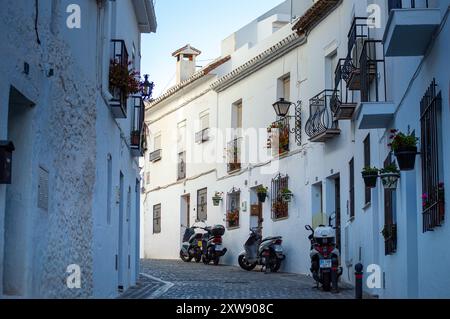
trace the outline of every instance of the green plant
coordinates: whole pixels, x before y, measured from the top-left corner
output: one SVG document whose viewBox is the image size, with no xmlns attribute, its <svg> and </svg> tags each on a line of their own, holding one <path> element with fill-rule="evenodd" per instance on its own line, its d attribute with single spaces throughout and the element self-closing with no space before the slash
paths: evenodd
<svg viewBox="0 0 450 319">
<path fill-rule="evenodd" d="M 364 167 L 362 171 L 362 174 L 365 175 L 378 175 L 379 171 L 379 169 L 375 167 Z"/>
<path fill-rule="evenodd" d="M 393 152 L 394 151 L 395 152 L 403 148 L 412 148 L 417 147 L 417 144 L 419 139 L 413 134 L 405 134 L 394 129 L 392 130 L 391 131 L 392 135 L 390 136 L 391 142 L 388 146 L 390 146 Z"/>
<path fill-rule="evenodd" d="M 393 173 L 397 174 L 400 173 L 400 172 L 396 164 L 394 163 L 391 164 L 385 167 L 380 170 L 380 174 L 386 174 Z"/>
<path fill-rule="evenodd" d="M 267 194 L 268 192 L 268 188 L 264 186 L 261 185 L 257 187 L 256 192 L 260 194 Z"/>
<path fill-rule="evenodd" d="M 280 190 L 280 195 L 285 196 L 293 196 L 293 195 L 292 191 L 287 188 L 284 188 Z"/>
</svg>

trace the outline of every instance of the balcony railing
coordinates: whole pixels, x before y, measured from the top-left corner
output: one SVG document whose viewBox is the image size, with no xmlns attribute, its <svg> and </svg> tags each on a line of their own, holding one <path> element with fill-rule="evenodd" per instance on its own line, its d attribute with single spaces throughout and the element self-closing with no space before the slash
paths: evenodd
<svg viewBox="0 0 450 319">
<path fill-rule="evenodd" d="M 360 59 L 361 98 L 361 102 L 379 102 L 386 101 L 386 79 L 385 64 L 383 44 L 381 40 L 367 40 L 364 44 Z"/>
<path fill-rule="evenodd" d="M 389 12 L 394 9 L 415 8 L 429 8 L 429 1 L 427 0 L 388 0 L 388 8 Z"/>
<path fill-rule="evenodd" d="M 124 90 L 110 85 L 109 90 L 113 97 L 110 102 L 111 110 L 115 118 L 126 118 L 127 114 L 127 96 Z M 111 59 L 111 63 L 115 63 L 123 67 L 128 68 L 128 53 L 124 40 L 111 40 L 111 50 L 112 54 Z"/>
<path fill-rule="evenodd" d="M 330 101 L 331 105 L 330 106 L 336 120 L 347 120 L 352 119 L 356 106 L 354 92 L 348 88 L 347 83 L 348 78 L 351 71 L 346 69 L 348 66 L 346 63 L 347 59 L 340 59 L 338 63 L 337 67 L 335 71 L 335 90 Z"/>
<path fill-rule="evenodd" d="M 162 151 L 163 150 L 160 149 L 156 150 L 151 153 L 150 152 L 149 160 L 152 162 L 156 162 L 162 159 Z"/>
<path fill-rule="evenodd" d="M 325 142 L 335 136 L 340 134 L 340 130 L 338 127 L 338 123 L 334 117 L 330 107 L 332 98 L 336 91 L 334 90 L 325 90 L 310 99 L 309 103 L 310 111 L 310 116 L 306 124 L 305 129 L 306 134 L 310 137 L 310 141 L 315 142 Z"/>
<path fill-rule="evenodd" d="M 195 142 L 199 144 L 205 143 L 205 142 L 209 141 L 209 128 L 206 128 L 196 133 L 195 138 Z"/>
<path fill-rule="evenodd" d="M 177 176 L 178 180 L 182 180 L 186 178 L 186 152 L 180 152 L 178 156 L 178 167 Z"/>
<path fill-rule="evenodd" d="M 145 110 L 143 100 L 141 96 L 135 96 L 132 98 L 133 102 L 133 114 L 132 123 L 130 144 L 132 155 L 138 157 L 142 156 L 146 150 L 146 131 L 144 128 L 144 124 Z"/>
<path fill-rule="evenodd" d="M 227 170 L 229 174 L 230 173 L 237 171 L 241 169 L 241 140 L 242 139 L 238 138 L 228 143 L 227 151 L 228 163 L 227 167 L 229 168 Z"/>
<path fill-rule="evenodd" d="M 269 126 L 268 131 L 269 136 L 268 139 L 268 145 L 272 150 L 273 155 L 281 155 L 290 152 L 290 122 L 289 124 L 290 118 L 286 117 L 274 122 Z"/>
</svg>

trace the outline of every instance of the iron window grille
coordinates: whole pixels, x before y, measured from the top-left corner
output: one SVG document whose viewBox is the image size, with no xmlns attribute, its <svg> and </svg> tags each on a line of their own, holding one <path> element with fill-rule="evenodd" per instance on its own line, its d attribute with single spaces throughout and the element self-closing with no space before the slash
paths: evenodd
<svg viewBox="0 0 450 319">
<path fill-rule="evenodd" d="M 332 98 L 336 90 L 324 90 L 309 100 L 310 114 L 305 126 L 305 131 L 312 142 L 323 142 L 335 136 L 340 134 L 340 130 L 338 126 L 338 121 L 334 117 L 330 107 Z"/>
<path fill-rule="evenodd" d="M 162 158 L 162 151 L 163 150 L 159 149 L 157 150 L 156 150 L 152 152 L 151 152 L 149 157 L 151 162 L 156 162 L 161 160 Z"/>
<path fill-rule="evenodd" d="M 158 204 L 153 206 L 153 233 L 156 234 L 161 233 L 161 204 Z"/>
<path fill-rule="evenodd" d="M 197 193 L 197 221 L 206 221 L 207 219 L 207 188 L 203 188 L 205 189 L 198 190 Z"/>
<path fill-rule="evenodd" d="M 290 152 L 290 118 L 286 117 L 276 121 L 271 124 L 268 130 L 269 137 L 268 138 L 268 147 L 272 149 L 273 155 L 281 155 Z"/>
<path fill-rule="evenodd" d="M 196 133 L 195 138 L 196 143 L 201 144 L 206 142 L 209 141 L 210 137 L 209 136 L 209 128 L 206 128 Z"/>
<path fill-rule="evenodd" d="M 271 210 L 272 214 L 272 219 L 276 220 L 278 219 L 287 218 L 289 215 L 289 203 L 283 200 L 281 194 L 282 190 L 288 189 L 289 183 L 289 176 L 287 175 L 278 174 L 275 178 L 272 179 L 271 184 L 271 202 L 272 206 Z"/>
<path fill-rule="evenodd" d="M 241 192 L 240 190 L 233 187 L 233 189 L 228 192 L 227 195 L 227 210 L 226 217 L 227 227 L 230 228 L 235 228 L 240 226 L 240 198 Z"/>
<path fill-rule="evenodd" d="M 110 102 L 111 111 L 116 118 L 126 118 L 127 114 L 127 100 L 128 98 L 124 89 L 117 88 L 110 85 L 109 90 L 113 97 Z M 116 63 L 123 67 L 128 69 L 128 65 L 129 57 L 125 42 L 124 40 L 113 39 L 111 42 L 111 50 L 112 54 L 111 58 L 111 62 Z"/>
<path fill-rule="evenodd" d="M 416 0 L 410 0 L 408 5 L 408 1 L 403 0 L 388 0 L 388 8 L 389 12 L 394 9 L 413 8 L 417 8 L 422 7 L 429 8 L 429 2 L 428 0 L 422 1 L 419 2 L 423 4 L 421 5 L 416 5 Z M 403 3 L 406 3 L 407 5 L 403 5 Z"/>
<path fill-rule="evenodd" d="M 421 139 L 422 177 L 423 207 L 423 233 L 430 231 L 442 225 L 445 219 L 445 209 L 444 186 L 441 180 L 442 162 L 440 149 L 441 143 L 441 117 L 442 99 L 441 92 L 437 93 L 436 89 L 437 85 L 434 78 L 420 103 L 421 117 Z"/>
</svg>

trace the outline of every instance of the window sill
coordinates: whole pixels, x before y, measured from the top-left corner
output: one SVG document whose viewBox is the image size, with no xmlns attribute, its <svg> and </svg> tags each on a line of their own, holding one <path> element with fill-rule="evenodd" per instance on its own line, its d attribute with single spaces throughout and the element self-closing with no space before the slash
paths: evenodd
<svg viewBox="0 0 450 319">
<path fill-rule="evenodd" d="M 367 210 L 371 207 L 371 202 L 369 202 L 365 204 L 362 208 L 362 210 L 366 211 Z"/>
<path fill-rule="evenodd" d="M 350 218 L 348 221 L 348 222 L 353 223 L 355 220 L 355 216 L 351 217 Z"/>
<path fill-rule="evenodd" d="M 227 227 L 227 230 L 230 231 L 240 229 L 240 226 L 237 226 L 233 227 Z"/>
<path fill-rule="evenodd" d="M 284 221 L 289 219 L 289 216 L 285 217 L 277 218 L 272 218 L 273 223 L 274 222 L 277 222 Z"/>
</svg>

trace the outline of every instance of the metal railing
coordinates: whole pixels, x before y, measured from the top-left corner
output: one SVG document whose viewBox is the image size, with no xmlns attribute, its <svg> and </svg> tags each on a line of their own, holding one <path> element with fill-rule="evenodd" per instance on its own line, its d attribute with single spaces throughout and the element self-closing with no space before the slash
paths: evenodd
<svg viewBox="0 0 450 319">
<path fill-rule="evenodd" d="M 386 93 L 387 95 L 386 75 L 384 53 L 384 48 L 381 40 L 366 40 L 363 47 L 360 58 L 360 62 L 361 102 L 379 102 L 387 100 Z"/>
<path fill-rule="evenodd" d="M 427 0 L 402 0 L 388 0 L 388 8 L 389 12 L 394 9 L 417 8 L 429 8 L 429 1 Z"/>
<path fill-rule="evenodd" d="M 151 153 L 150 152 L 149 159 L 151 162 L 155 162 L 161 160 L 162 156 L 162 151 L 163 150 L 160 149 L 156 150 Z"/>
<path fill-rule="evenodd" d="M 113 39 L 111 42 L 111 63 L 116 63 L 125 68 L 128 68 L 128 57 L 129 59 L 127 48 L 124 40 Z M 126 117 L 127 107 L 127 98 L 128 98 L 124 89 L 119 88 L 109 85 L 109 91 L 113 97 L 110 102 L 111 107 L 120 107 L 120 112 L 115 110 L 114 114 L 120 118 Z"/>
<path fill-rule="evenodd" d="M 241 138 L 237 138 L 232 141 L 228 143 L 227 150 L 227 156 L 228 160 L 227 169 L 228 173 L 230 173 L 241 169 L 241 153 Z"/>
<path fill-rule="evenodd" d="M 196 133 L 195 138 L 195 142 L 199 144 L 209 141 L 209 128 L 206 128 Z"/>
<path fill-rule="evenodd" d="M 330 107 L 330 103 L 332 98 L 336 91 L 337 90 L 325 90 L 310 99 L 309 103 L 310 111 L 310 115 L 308 120 L 305 126 L 305 131 L 308 136 L 312 138 L 325 132 L 330 129 L 338 129 L 338 122 L 334 118 Z"/>
</svg>

